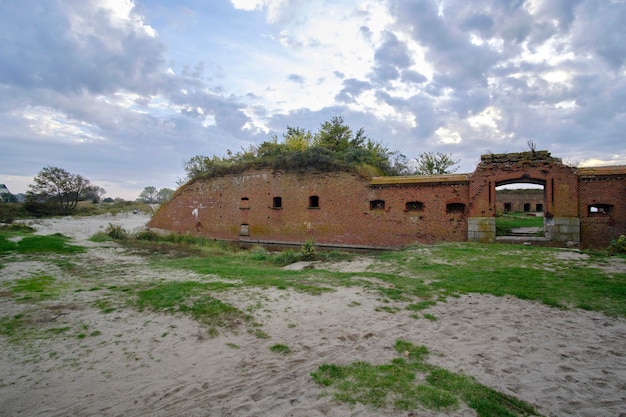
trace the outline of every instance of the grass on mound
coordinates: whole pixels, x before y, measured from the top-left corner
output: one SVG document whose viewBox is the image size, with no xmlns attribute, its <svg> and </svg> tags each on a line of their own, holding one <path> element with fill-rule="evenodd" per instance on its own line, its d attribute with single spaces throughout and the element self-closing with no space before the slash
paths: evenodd
<svg viewBox="0 0 626 417">
<path fill-rule="evenodd" d="M 388 364 L 374 365 L 364 362 L 356 362 L 343 366 L 328 364 L 322 365 L 310 375 L 316 383 L 328 388 L 328 393 L 337 401 L 352 404 L 361 403 L 378 409 L 388 407 L 404 411 L 426 409 L 446 411 L 457 409 L 461 401 L 476 411 L 478 417 L 511 417 L 538 416 L 536 410 L 530 405 L 513 397 L 498 392 L 480 384 L 472 377 L 453 373 L 425 362 L 428 352 L 426 346 L 415 346 L 410 342 L 398 340 L 394 347 L 399 356 Z"/>
</svg>

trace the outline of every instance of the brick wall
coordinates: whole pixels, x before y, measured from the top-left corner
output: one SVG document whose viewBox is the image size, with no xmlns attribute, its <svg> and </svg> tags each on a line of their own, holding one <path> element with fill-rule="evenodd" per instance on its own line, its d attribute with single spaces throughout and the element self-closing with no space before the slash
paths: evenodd
<svg viewBox="0 0 626 417">
<path fill-rule="evenodd" d="M 367 247 L 395 247 L 415 242 L 464 241 L 467 235 L 467 217 L 464 209 L 467 205 L 467 184 L 429 185 L 371 186 L 368 180 L 352 172 L 319 173 L 273 172 L 269 170 L 258 170 L 241 174 L 196 181 L 178 190 L 170 202 L 161 208 L 150 223 L 150 227 L 166 229 L 181 233 L 191 233 L 224 240 L 254 241 L 297 244 L 312 238 L 319 244 Z M 319 207 L 310 207 L 312 196 Z M 280 207 L 274 207 L 276 197 L 280 198 Z"/>
<path fill-rule="evenodd" d="M 626 176 L 614 175 L 606 176 L 588 176 L 579 178 L 579 197 L 578 214 L 580 219 L 581 235 L 581 246 L 585 248 L 596 247 L 607 247 L 612 240 L 626 233 Z"/>
<path fill-rule="evenodd" d="M 575 217 L 579 214 L 577 209 L 578 191 L 578 179 L 574 169 L 562 164 L 560 159 L 551 157 L 549 153 L 542 151 L 533 153 L 528 152 L 509 154 L 483 155 L 480 163 L 470 177 L 470 217 L 490 217 L 494 215 L 496 204 L 496 186 L 519 183 L 538 184 L 544 186 L 545 196 L 544 203 L 544 212 L 556 217 Z"/>
<path fill-rule="evenodd" d="M 589 247 L 606 247 L 612 239 L 626 232 L 626 166 L 608 170 L 576 170 L 563 164 L 544 151 L 513 154 L 483 155 L 481 162 L 472 174 L 423 177 L 392 177 L 369 180 L 354 172 L 284 172 L 265 169 L 192 182 L 179 189 L 168 203 L 162 207 L 149 223 L 150 227 L 200 235 L 215 239 L 248 242 L 297 244 L 311 238 L 321 245 L 388 248 L 417 242 L 466 241 L 469 233 L 475 241 L 492 241 L 496 230 L 489 218 L 495 217 L 497 186 L 521 182 L 544 185 L 542 206 L 548 218 L 546 236 L 553 241 Z M 590 212 L 590 205 L 598 211 Z"/>
</svg>

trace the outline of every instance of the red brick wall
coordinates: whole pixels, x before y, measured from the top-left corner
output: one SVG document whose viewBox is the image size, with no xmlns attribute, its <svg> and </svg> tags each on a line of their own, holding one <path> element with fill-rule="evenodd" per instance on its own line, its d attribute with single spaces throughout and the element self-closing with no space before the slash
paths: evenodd
<svg viewBox="0 0 626 417">
<path fill-rule="evenodd" d="M 425 185 L 372 187 L 366 179 L 353 172 L 317 173 L 273 172 L 268 169 L 244 173 L 197 181 L 178 190 L 170 202 L 161 208 L 148 225 L 183 233 L 193 233 L 217 239 L 234 240 L 267 241 L 283 243 L 301 243 L 307 239 L 314 239 L 318 244 L 382 247 L 399 246 L 415 242 L 464 241 L 467 235 L 467 212 L 446 213 L 446 203 L 461 203 L 467 206 L 467 184 L 439 186 Z M 418 201 L 424 204 L 422 211 L 406 211 L 406 201 Z M 372 200 L 385 200 L 385 209 L 369 209 Z M 308 208 L 310 195 L 319 197 L 319 208 Z M 282 197 L 282 209 L 272 208 L 274 197 Z M 240 236 L 241 224 L 246 224 L 250 236 Z"/>
<path fill-rule="evenodd" d="M 530 158 L 530 153 L 495 155 L 485 155 L 475 171 L 461 180 L 402 180 L 372 183 L 355 172 L 283 172 L 266 169 L 196 181 L 180 188 L 169 202 L 161 208 L 148 226 L 183 233 L 191 233 L 217 239 L 299 244 L 311 238 L 319 244 L 366 247 L 396 247 L 416 242 L 431 243 L 442 241 L 467 241 L 468 217 L 495 217 L 496 199 L 495 186 L 511 183 L 527 182 L 544 185 L 544 211 L 557 218 L 580 218 L 580 243 L 582 247 L 605 247 L 614 238 L 626 232 L 626 177 L 622 176 L 593 175 L 579 178 L 575 170 L 562 164 L 560 160 L 549 156 L 547 152 L 541 151 Z M 589 215 L 587 207 L 593 204 L 603 204 L 612 207 L 611 213 L 604 215 Z M 370 201 L 384 200 L 384 208 L 370 208 Z M 274 196 L 282 198 L 282 208 L 272 208 Z M 318 196 L 319 207 L 309 207 L 310 196 Z M 422 203 L 414 205 L 417 210 L 407 208 L 407 202 Z M 450 203 L 461 210 L 449 211 Z"/>
<path fill-rule="evenodd" d="M 581 231 L 581 247 L 585 248 L 596 247 L 607 247 L 612 240 L 626 233 L 626 177 L 597 176 L 593 178 L 580 178 L 579 183 L 579 196 L 578 215 L 580 219 Z M 588 213 L 590 205 L 612 205 L 612 211 L 607 213 Z"/>
<path fill-rule="evenodd" d="M 578 197 L 578 179 L 573 168 L 563 165 L 559 159 L 551 158 L 548 153 L 544 158 L 538 157 L 530 158 L 530 153 L 495 155 L 491 159 L 489 155 L 484 155 L 481 162 L 470 176 L 470 217 L 490 217 L 495 215 L 496 200 L 495 187 L 512 183 L 527 183 L 540 184 L 544 186 L 545 194 L 544 212 L 548 212 L 555 217 L 576 217 L 578 213 L 577 205 Z"/>
</svg>

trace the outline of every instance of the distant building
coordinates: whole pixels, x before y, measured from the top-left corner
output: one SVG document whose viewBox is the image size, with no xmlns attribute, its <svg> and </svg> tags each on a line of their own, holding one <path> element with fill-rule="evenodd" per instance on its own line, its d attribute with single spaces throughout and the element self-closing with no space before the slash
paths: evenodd
<svg viewBox="0 0 626 417">
<path fill-rule="evenodd" d="M 8 189 L 5 184 L 0 184 L 0 201 L 3 202 L 7 202 L 11 199 L 10 198 L 12 195 Z"/>
</svg>

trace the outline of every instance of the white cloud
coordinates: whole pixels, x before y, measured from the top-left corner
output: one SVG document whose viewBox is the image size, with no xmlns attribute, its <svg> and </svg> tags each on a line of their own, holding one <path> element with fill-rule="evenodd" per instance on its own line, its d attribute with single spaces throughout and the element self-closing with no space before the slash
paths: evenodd
<svg viewBox="0 0 626 417">
<path fill-rule="evenodd" d="M 489 106 L 484 110 L 480 113 L 474 116 L 468 118 L 467 121 L 472 127 L 477 129 L 486 128 L 494 131 L 495 132 L 499 132 L 498 123 L 502 118 L 501 113 L 499 109 L 493 106 Z"/>
<path fill-rule="evenodd" d="M 462 142 L 462 138 L 459 132 L 444 127 L 440 127 L 434 132 L 437 137 L 439 143 L 446 144 L 458 144 Z"/>
</svg>

